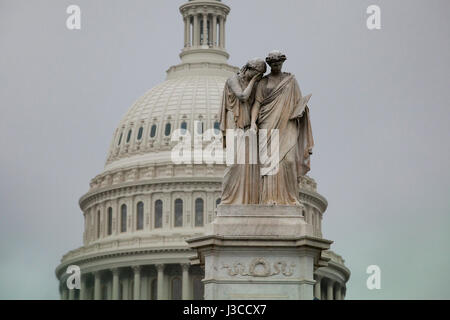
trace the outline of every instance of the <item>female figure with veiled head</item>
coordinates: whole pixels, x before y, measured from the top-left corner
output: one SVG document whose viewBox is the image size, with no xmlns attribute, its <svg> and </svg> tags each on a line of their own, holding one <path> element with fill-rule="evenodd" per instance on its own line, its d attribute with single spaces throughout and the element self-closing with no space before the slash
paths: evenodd
<svg viewBox="0 0 450 320">
<path fill-rule="evenodd" d="M 256 133 L 253 138 L 247 139 L 251 122 L 251 107 L 253 106 L 255 94 L 255 85 L 266 71 L 266 64 L 264 60 L 256 58 L 251 60 L 236 74 L 227 80 L 224 89 L 220 117 L 220 129 L 222 132 L 224 146 L 228 152 L 233 152 L 235 162 L 226 168 L 223 183 L 221 202 L 223 204 L 257 204 L 259 201 L 259 192 L 258 188 L 260 179 L 259 167 L 257 157 L 257 146 Z M 227 141 L 227 132 L 233 132 L 233 141 Z M 242 158 L 244 161 L 237 160 Z"/>
</svg>

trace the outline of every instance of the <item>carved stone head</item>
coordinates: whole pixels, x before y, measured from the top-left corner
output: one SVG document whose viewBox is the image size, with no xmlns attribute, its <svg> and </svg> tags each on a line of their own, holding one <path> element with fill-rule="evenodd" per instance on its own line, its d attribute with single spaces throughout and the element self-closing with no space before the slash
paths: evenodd
<svg viewBox="0 0 450 320">
<path fill-rule="evenodd" d="M 287 59 L 286 55 L 281 52 L 277 50 L 275 50 L 270 52 L 266 58 L 266 62 L 268 63 L 271 68 L 272 72 L 280 72 L 282 68 L 283 64 Z"/>
</svg>

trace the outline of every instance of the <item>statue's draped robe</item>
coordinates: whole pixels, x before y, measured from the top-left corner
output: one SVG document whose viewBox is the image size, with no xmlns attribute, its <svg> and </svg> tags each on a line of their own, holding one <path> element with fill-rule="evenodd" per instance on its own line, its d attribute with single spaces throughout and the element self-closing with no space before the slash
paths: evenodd
<svg viewBox="0 0 450 320">
<path fill-rule="evenodd" d="M 245 153 L 245 164 L 240 164 L 236 163 L 226 167 L 223 181 L 221 201 L 222 204 L 258 204 L 259 200 L 259 191 L 258 187 L 260 182 L 259 166 L 257 162 L 257 151 L 249 155 L 249 148 L 245 148 L 245 136 L 240 136 L 235 140 L 234 147 L 234 153 L 241 156 Z M 223 135 L 224 147 L 231 144 L 225 139 L 226 129 L 240 129 L 249 134 L 249 130 L 251 119 L 251 113 L 250 109 L 254 100 L 254 91 L 248 100 L 244 102 L 240 101 L 233 92 L 228 80 L 224 87 L 220 117 L 220 129 Z M 247 84 L 240 79 L 240 85 L 243 92 Z M 257 143 L 256 138 L 253 140 L 254 146 L 254 150 L 257 150 Z M 235 156 L 236 161 L 238 156 Z"/>
<path fill-rule="evenodd" d="M 268 139 L 259 139 L 259 150 L 261 159 L 263 153 L 270 155 L 270 150 L 279 149 L 279 162 L 270 164 L 268 162 L 260 164 L 268 171 L 261 177 L 260 204 L 271 204 L 300 205 L 299 192 L 299 181 L 301 176 L 306 174 L 310 169 L 310 156 L 314 144 L 309 116 L 309 110 L 306 104 L 309 97 L 303 99 L 298 83 L 293 75 L 283 73 L 283 77 L 280 83 L 274 88 L 270 88 L 267 77 L 263 78 L 258 85 L 255 98 L 260 104 L 260 110 L 257 124 L 260 131 L 266 129 Z M 279 142 L 276 146 L 276 139 L 272 139 L 274 129 L 279 129 Z M 273 154 L 268 158 L 273 160 Z"/>
</svg>

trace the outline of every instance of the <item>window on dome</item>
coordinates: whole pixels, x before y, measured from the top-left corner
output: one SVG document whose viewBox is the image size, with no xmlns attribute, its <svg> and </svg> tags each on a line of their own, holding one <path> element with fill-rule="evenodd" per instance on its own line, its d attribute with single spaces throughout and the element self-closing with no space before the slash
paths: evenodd
<svg viewBox="0 0 450 320">
<path fill-rule="evenodd" d="M 131 138 L 132 131 L 131 128 L 128 132 L 127 138 L 126 142 L 129 143 Z"/>
<path fill-rule="evenodd" d="M 171 124 L 169 123 L 167 123 L 165 127 L 165 136 L 169 136 L 171 132 Z"/>
<path fill-rule="evenodd" d="M 157 200 L 155 203 L 155 228 L 162 228 L 163 209 L 163 204 L 161 200 Z"/>
<path fill-rule="evenodd" d="M 126 232 L 127 230 L 127 207 L 124 203 L 121 207 L 121 232 Z"/>
<path fill-rule="evenodd" d="M 176 277 L 172 279 L 171 292 L 172 290 L 172 300 L 181 300 L 182 298 L 182 283 L 180 278 L 178 277 Z"/>
<path fill-rule="evenodd" d="M 142 230 L 144 225 L 144 206 L 143 202 L 139 202 L 137 205 L 137 212 L 136 229 L 138 230 Z"/>
<path fill-rule="evenodd" d="M 186 133 L 187 129 L 187 122 L 185 121 L 184 120 L 181 124 L 180 129 L 181 127 L 181 133 L 184 134 Z"/>
<path fill-rule="evenodd" d="M 97 238 L 100 238 L 100 211 L 98 211 L 97 214 Z"/>
<path fill-rule="evenodd" d="M 204 222 L 204 203 L 203 199 L 199 198 L 195 200 L 195 225 L 196 227 L 200 227 L 203 226 Z"/>
<path fill-rule="evenodd" d="M 175 202 L 175 213 L 174 226 L 177 227 L 182 227 L 183 223 L 183 201 L 180 199 L 176 199 Z"/>
<path fill-rule="evenodd" d="M 219 134 L 220 132 L 220 123 L 216 121 L 214 124 L 214 126 L 215 134 Z"/>
<path fill-rule="evenodd" d="M 138 133 L 137 140 L 141 140 L 142 139 L 143 131 L 143 127 L 140 127 Z"/>
<path fill-rule="evenodd" d="M 156 131 L 157 127 L 155 123 L 154 125 L 152 125 L 150 133 L 150 137 L 153 138 L 156 136 Z"/>
<path fill-rule="evenodd" d="M 112 234 L 112 209 L 110 206 L 108 209 L 108 215 L 107 230 L 107 234 L 110 235 Z"/>
<path fill-rule="evenodd" d="M 119 138 L 118 145 L 119 147 L 120 145 L 122 140 L 123 134 L 124 133 L 121 133 Z"/>
</svg>

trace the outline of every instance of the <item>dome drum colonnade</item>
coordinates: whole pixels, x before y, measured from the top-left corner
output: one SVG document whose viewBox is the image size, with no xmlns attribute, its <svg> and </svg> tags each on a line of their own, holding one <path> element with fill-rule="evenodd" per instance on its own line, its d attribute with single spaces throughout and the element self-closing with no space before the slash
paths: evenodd
<svg viewBox="0 0 450 320">
<path fill-rule="evenodd" d="M 216 214 L 216 207 L 220 203 L 221 187 L 225 166 L 220 164 L 187 164 L 175 165 L 171 160 L 171 151 L 175 143 L 170 140 L 173 129 L 182 128 L 194 132 L 196 122 L 202 123 L 202 131 L 215 128 L 225 81 L 240 69 L 227 64 L 228 54 L 225 49 L 225 21 L 230 8 L 218 0 L 192 0 L 180 7 L 185 22 L 184 47 L 180 55 L 181 63 L 168 69 L 166 81 L 152 89 L 137 100 L 123 118 L 113 135 L 104 171 L 91 180 L 90 189 L 80 200 L 80 205 L 85 221 L 82 247 L 71 251 L 64 255 L 56 271 L 62 299 L 202 299 L 204 270 L 195 265 L 187 266 L 194 253 L 187 245 L 186 239 L 203 235 Z M 345 285 L 350 275 L 341 257 L 331 251 L 326 251 L 329 264 L 316 270 L 316 297 L 324 299 L 343 299 L 345 294 Z M 322 237 L 321 222 L 328 203 L 316 190 L 314 179 L 305 176 L 300 185 L 302 202 L 305 206 L 305 222 L 312 224 L 316 237 Z M 79 265 L 82 275 L 82 290 L 68 290 L 66 284 L 68 265 Z"/>
<path fill-rule="evenodd" d="M 183 264 L 166 264 L 146 262 L 139 264 L 123 267 L 113 267 L 109 269 L 103 269 L 95 271 L 84 271 L 81 280 L 81 290 L 70 290 L 65 286 L 61 285 L 60 292 L 62 300 L 166 300 L 170 299 L 177 300 L 198 300 L 202 299 L 203 293 L 203 286 L 201 282 L 202 272 L 199 267 L 191 266 L 188 262 Z"/>
</svg>

